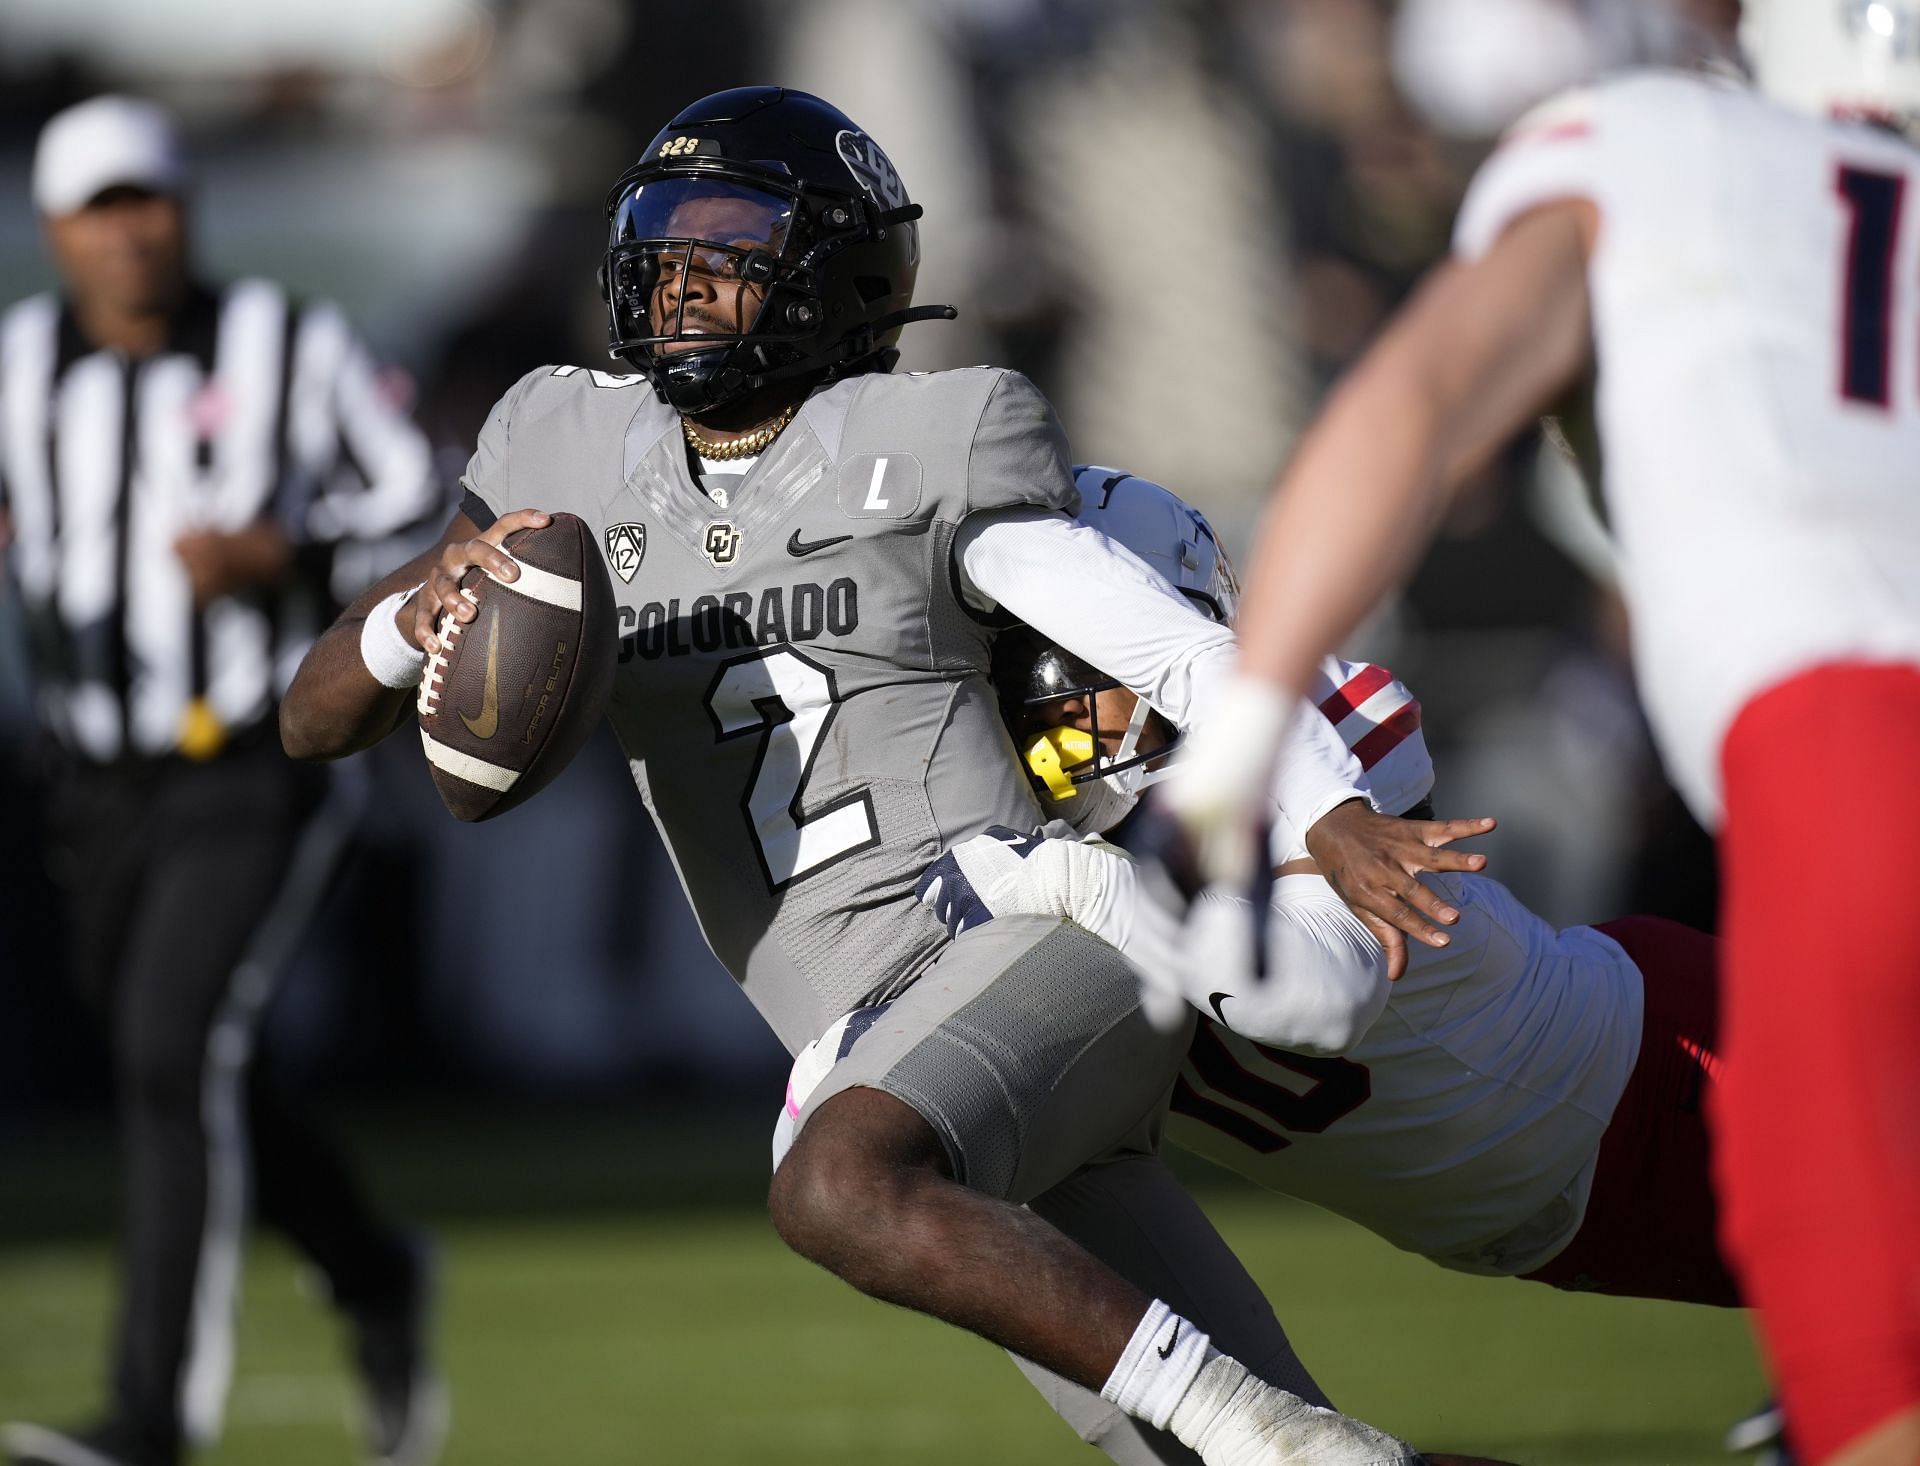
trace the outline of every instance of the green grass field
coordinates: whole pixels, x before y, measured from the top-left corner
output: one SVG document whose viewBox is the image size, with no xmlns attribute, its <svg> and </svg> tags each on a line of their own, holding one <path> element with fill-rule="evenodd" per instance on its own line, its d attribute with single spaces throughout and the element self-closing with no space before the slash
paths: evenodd
<svg viewBox="0 0 1920 1466">
<path fill-rule="evenodd" d="M 1038 1466 L 1099 1459 L 1061 1427 L 996 1350 L 939 1325 L 869 1302 L 785 1252 L 756 1206 L 758 1140 L 743 1126 L 716 1132 L 661 1122 L 489 1120 L 472 1127 L 364 1125 L 380 1190 L 435 1226 L 446 1264 L 443 1358 L 455 1395 L 453 1466 L 628 1466 L 637 1462 Z M 1276 1303 L 1299 1348 L 1338 1402 L 1428 1448 L 1469 1449 L 1532 1464 L 1719 1462 L 1718 1434 L 1762 1393 L 1742 1317 L 1711 1310 L 1562 1295 L 1530 1284 L 1462 1278 L 1395 1251 L 1338 1219 L 1205 1178 L 1203 1199 Z M 62 1215 L 88 1216 L 104 1200 L 103 1164 L 46 1144 L 0 1165 L 0 1197 L 41 1196 L 43 1209 L 0 1229 L 0 1415 L 71 1421 L 97 1405 L 111 1253 L 99 1237 L 63 1241 Z M 227 1436 L 208 1460 L 223 1466 L 344 1466 L 354 1458 L 343 1425 L 348 1387 L 333 1319 L 310 1297 L 288 1252 L 264 1240 L 253 1250 Z"/>
</svg>

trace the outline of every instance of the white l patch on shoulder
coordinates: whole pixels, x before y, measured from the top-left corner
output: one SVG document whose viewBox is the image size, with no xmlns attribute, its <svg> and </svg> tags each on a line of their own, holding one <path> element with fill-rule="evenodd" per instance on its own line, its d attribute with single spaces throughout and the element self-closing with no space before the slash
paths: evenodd
<svg viewBox="0 0 1920 1466">
<path fill-rule="evenodd" d="M 922 492 L 922 467 L 916 455 L 903 451 L 879 454 L 865 453 L 853 455 L 840 466 L 839 505 L 847 516 L 858 519 L 907 519 L 917 512 Z"/>
</svg>

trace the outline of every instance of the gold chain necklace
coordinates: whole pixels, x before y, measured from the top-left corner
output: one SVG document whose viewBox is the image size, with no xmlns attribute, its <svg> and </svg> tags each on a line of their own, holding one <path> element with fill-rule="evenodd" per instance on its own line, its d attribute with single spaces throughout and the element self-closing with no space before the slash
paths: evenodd
<svg viewBox="0 0 1920 1466">
<path fill-rule="evenodd" d="M 696 429 L 691 418 L 682 417 L 683 432 L 688 443 L 696 454 L 709 461 L 729 461 L 757 455 L 770 445 L 791 421 L 800 406 L 795 402 L 766 424 L 753 432 L 724 443 L 716 443 L 703 438 Z"/>
</svg>

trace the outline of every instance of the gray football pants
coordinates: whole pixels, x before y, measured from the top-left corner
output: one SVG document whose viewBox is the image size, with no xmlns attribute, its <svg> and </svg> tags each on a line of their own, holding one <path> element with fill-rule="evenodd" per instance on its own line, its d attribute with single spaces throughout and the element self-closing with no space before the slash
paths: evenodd
<svg viewBox="0 0 1920 1466">
<path fill-rule="evenodd" d="M 839 1060 L 803 1104 L 800 1126 L 831 1096 L 854 1086 L 891 1092 L 925 1118 L 947 1148 L 956 1180 L 970 1187 L 1029 1207 L 1134 1284 L 1207 1330 L 1217 1346 L 1261 1377 L 1321 1405 L 1327 1401 L 1301 1365 L 1259 1288 L 1156 1154 L 1171 1088 L 1191 1036 L 1191 1024 L 1172 1036 L 1156 1033 L 1139 1013 L 1137 978 L 1116 950 L 1072 924 L 1040 918 L 1001 918 L 965 933 L 920 979 L 843 1040 Z M 1016 1360 L 1069 1425 L 1124 1466 L 1199 1460 L 1172 1437 L 1132 1420 L 1098 1395 Z"/>
</svg>

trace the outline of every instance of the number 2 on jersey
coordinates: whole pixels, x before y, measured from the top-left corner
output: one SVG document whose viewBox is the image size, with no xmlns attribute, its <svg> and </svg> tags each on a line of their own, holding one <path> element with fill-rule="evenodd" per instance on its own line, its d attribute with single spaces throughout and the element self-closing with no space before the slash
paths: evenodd
<svg viewBox="0 0 1920 1466">
<path fill-rule="evenodd" d="M 838 712 L 837 688 L 832 673 L 789 647 L 776 647 L 734 659 L 721 667 L 706 699 L 720 742 L 758 732 L 763 735 L 742 804 L 769 887 L 775 892 L 854 853 L 879 843 L 871 794 L 859 789 L 803 816 L 802 797 L 817 754 Z"/>
<path fill-rule="evenodd" d="M 1885 407 L 1891 404 L 1894 279 L 1894 259 L 1904 199 L 1904 176 L 1841 165 L 1837 173 L 1836 190 L 1850 216 L 1846 248 L 1840 371 L 1841 394 L 1849 400 Z"/>
</svg>

